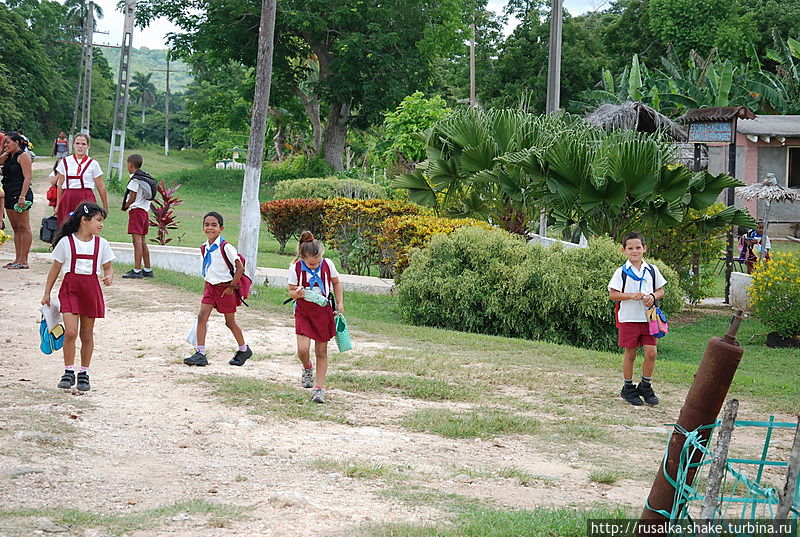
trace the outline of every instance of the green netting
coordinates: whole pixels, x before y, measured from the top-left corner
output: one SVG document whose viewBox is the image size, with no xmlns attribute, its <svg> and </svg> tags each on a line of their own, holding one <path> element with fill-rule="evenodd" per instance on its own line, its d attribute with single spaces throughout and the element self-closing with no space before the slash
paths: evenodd
<svg viewBox="0 0 800 537">
<path fill-rule="evenodd" d="M 750 457 L 730 457 L 726 459 L 724 476 L 718 499 L 718 506 L 714 520 L 745 521 L 774 518 L 779 501 L 779 492 L 785 483 L 786 472 L 779 469 L 788 467 L 788 461 L 770 459 L 770 449 L 776 434 L 790 433 L 793 439 L 797 424 L 777 422 L 772 415 L 769 420 L 764 422 L 743 420 L 734 422 L 735 428 L 761 428 L 765 430 L 764 440 L 759 452 Z M 711 441 L 714 431 L 721 423 L 718 419 L 714 424 L 700 427 L 690 432 L 676 424 L 672 424 L 676 431 L 684 437 L 677 474 L 673 480 L 664 470 L 664 475 L 677 491 L 672 507 L 669 511 L 652 509 L 649 505 L 645 506 L 674 522 L 689 521 L 699 516 L 701 506 L 705 498 L 705 486 L 708 470 L 713 460 Z M 789 516 L 794 520 L 800 520 L 800 485 L 795 490 L 794 501 Z M 693 484 L 686 483 L 691 470 L 696 468 L 697 472 Z M 711 434 L 707 440 L 702 437 L 702 433 L 711 429 Z M 662 467 L 666 469 L 667 455 L 666 451 Z M 728 455 L 734 448 L 735 432 Z M 771 481 L 766 481 L 766 471 L 770 472 Z"/>
</svg>

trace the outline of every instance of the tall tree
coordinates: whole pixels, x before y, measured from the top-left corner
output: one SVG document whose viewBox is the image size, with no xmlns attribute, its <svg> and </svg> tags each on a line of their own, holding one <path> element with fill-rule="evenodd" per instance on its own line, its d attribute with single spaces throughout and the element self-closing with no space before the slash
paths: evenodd
<svg viewBox="0 0 800 537">
<path fill-rule="evenodd" d="M 143 126 L 145 122 L 145 114 L 146 108 L 151 106 L 156 103 L 157 98 L 155 85 L 151 82 L 152 73 L 145 74 L 137 71 L 132 75 L 131 89 L 135 91 L 137 103 L 141 106 L 141 122 Z"/>
</svg>

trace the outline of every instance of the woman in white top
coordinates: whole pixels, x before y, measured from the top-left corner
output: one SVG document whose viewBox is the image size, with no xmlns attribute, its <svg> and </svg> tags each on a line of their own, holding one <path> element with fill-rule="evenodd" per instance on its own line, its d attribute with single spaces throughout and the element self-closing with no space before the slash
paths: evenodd
<svg viewBox="0 0 800 537">
<path fill-rule="evenodd" d="M 92 190 L 96 188 L 101 199 L 103 208 L 108 212 L 108 203 L 107 192 L 103 180 L 103 173 L 98 163 L 87 155 L 90 144 L 88 135 L 81 133 L 75 135 L 73 143 L 74 154 L 61 160 L 56 170 L 58 174 L 58 187 L 56 207 L 56 213 L 59 225 L 74 211 L 77 206 L 84 202 L 96 203 L 96 199 Z"/>
</svg>

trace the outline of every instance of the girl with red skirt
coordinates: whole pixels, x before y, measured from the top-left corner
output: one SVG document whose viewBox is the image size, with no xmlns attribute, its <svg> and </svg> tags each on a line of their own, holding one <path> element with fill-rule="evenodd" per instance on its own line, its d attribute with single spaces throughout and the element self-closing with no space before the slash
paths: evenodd
<svg viewBox="0 0 800 537">
<path fill-rule="evenodd" d="M 108 205 L 107 192 L 103 180 L 103 173 L 98 163 L 87 155 L 90 144 L 88 135 L 80 133 L 75 135 L 73 143 L 74 154 L 60 160 L 56 167 L 57 177 L 57 191 L 56 212 L 58 224 L 61 225 L 75 209 L 79 205 L 84 202 L 97 203 L 93 191 L 96 187 L 101 199 L 104 210 L 108 213 Z"/>
<path fill-rule="evenodd" d="M 311 400 L 317 403 L 325 403 L 324 389 L 328 363 L 327 344 L 336 334 L 334 320 L 334 310 L 330 302 L 332 294 L 335 298 L 336 313 L 344 313 L 343 291 L 338 272 L 331 260 L 323 257 L 324 247 L 309 230 L 301 234 L 298 250 L 298 257 L 289 267 L 288 288 L 290 297 L 295 300 L 295 328 L 299 358 L 304 368 L 301 378 L 302 387 L 313 388 Z M 310 360 L 310 340 L 314 340 L 317 374 L 315 384 L 314 379 L 314 367 Z M 320 305 L 311 300 L 310 292 L 328 299 L 324 305 Z"/>
<path fill-rule="evenodd" d="M 80 336 L 81 344 L 81 363 L 77 378 L 77 389 L 82 392 L 90 391 L 89 369 L 94 347 L 93 334 L 95 319 L 105 317 L 105 304 L 98 276 L 99 266 L 103 269 L 102 283 L 107 286 L 111 285 L 113 276 L 112 262 L 115 257 L 107 241 L 100 237 L 107 211 L 93 203 L 81 203 L 58 230 L 53 240 L 52 255 L 54 262 L 48 274 L 44 294 L 41 303 L 49 306 L 51 291 L 63 267 L 64 277 L 58 295 L 65 328 L 63 348 L 65 371 L 58 384 L 58 388 L 71 389 L 76 383 L 75 367 L 76 341 Z"/>
</svg>

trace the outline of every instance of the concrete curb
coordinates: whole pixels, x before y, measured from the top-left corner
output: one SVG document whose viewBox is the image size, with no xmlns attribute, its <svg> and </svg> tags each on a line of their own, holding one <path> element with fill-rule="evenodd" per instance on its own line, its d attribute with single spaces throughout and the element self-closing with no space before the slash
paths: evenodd
<svg viewBox="0 0 800 537">
<path fill-rule="evenodd" d="M 162 268 L 194 276 L 201 276 L 201 265 L 199 257 L 199 248 L 155 245 L 148 245 L 153 268 Z M 377 295 L 392 294 L 394 286 L 394 280 L 374 277 L 342 274 L 340 278 L 345 291 L 353 291 Z M 285 289 L 287 285 L 289 257 L 287 257 L 287 269 L 264 267 L 257 267 L 255 272 L 254 283 L 262 285 L 267 283 L 271 286 Z M 119 263 L 133 264 L 133 245 L 129 243 L 109 242 L 112 249 Z"/>
</svg>

